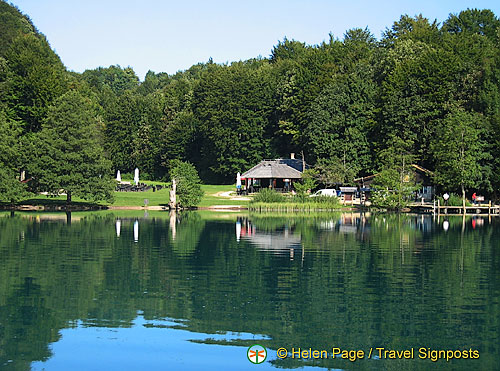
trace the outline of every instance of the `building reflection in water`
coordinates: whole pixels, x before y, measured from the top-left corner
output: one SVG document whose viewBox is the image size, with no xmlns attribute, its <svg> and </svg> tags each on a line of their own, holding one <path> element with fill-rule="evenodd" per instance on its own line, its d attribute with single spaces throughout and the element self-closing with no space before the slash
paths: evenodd
<svg viewBox="0 0 500 371">
<path fill-rule="evenodd" d="M 281 225 L 271 230 L 266 230 L 263 228 L 258 228 L 249 218 L 243 217 L 238 217 L 236 224 L 236 241 L 246 241 L 257 247 L 259 249 L 266 251 L 270 251 L 277 254 L 281 254 L 285 253 L 290 254 L 291 260 L 295 256 L 294 250 L 298 250 L 302 251 L 301 237 L 300 232 L 296 231 L 294 227 L 286 224 L 285 222 Z"/>
<path fill-rule="evenodd" d="M 431 233 L 437 228 L 442 228 L 446 231 L 450 226 L 447 220 L 441 226 L 435 223 L 431 215 L 393 215 L 389 214 L 375 215 L 365 212 L 347 212 L 328 217 L 315 219 L 316 221 L 298 219 L 283 218 L 282 223 L 277 221 L 281 218 L 240 217 L 236 220 L 235 229 L 237 241 L 248 241 L 260 249 L 268 251 L 281 252 L 300 249 L 304 241 L 302 234 L 304 227 L 315 229 L 323 232 L 325 239 L 329 233 L 353 235 L 357 241 L 369 241 L 374 227 L 379 231 L 381 227 L 385 230 L 398 230 L 400 234 L 400 243 L 403 248 L 410 244 L 414 232 L 419 232 L 425 235 Z M 474 224 L 475 228 L 485 222 L 478 218 Z"/>
</svg>

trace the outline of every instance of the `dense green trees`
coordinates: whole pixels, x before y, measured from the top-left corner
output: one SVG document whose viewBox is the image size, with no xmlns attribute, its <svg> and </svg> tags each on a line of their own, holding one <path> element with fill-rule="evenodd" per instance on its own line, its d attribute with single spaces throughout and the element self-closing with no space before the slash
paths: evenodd
<svg viewBox="0 0 500 371">
<path fill-rule="evenodd" d="M 328 40 L 316 46 L 285 38 L 273 48 L 270 56 L 227 64 L 201 63 L 173 75 L 149 71 L 142 83 L 132 69 L 113 66 L 86 71 L 81 74 L 67 72 L 43 35 L 38 32 L 29 19 L 2 1 L 0 7 L 0 107 L 8 125 L 15 124 L 20 156 L 7 166 L 17 171 L 7 178 L 12 181 L 19 170 L 29 168 L 33 159 L 27 149 L 48 119 L 49 109 L 57 99 L 71 89 L 97 103 L 95 116 L 101 124 L 96 129 L 102 137 L 103 156 L 112 162 L 112 171 L 130 172 L 137 166 L 146 179 L 171 179 L 172 159 L 193 163 L 205 183 L 228 183 L 233 181 L 236 173 L 245 171 L 263 158 L 288 157 L 291 152 L 302 153 L 309 164 L 321 169 L 319 180 L 327 184 L 352 182 L 352 178 L 387 170 L 387 163 L 380 159 L 390 152 L 397 156 L 399 149 L 393 147 L 395 137 L 409 146 L 404 150 L 416 163 L 437 173 L 436 182 L 450 192 L 460 192 L 474 189 L 495 194 L 500 187 L 500 20 L 489 10 L 468 9 L 452 15 L 441 25 L 420 15 L 413 17 L 404 15 L 387 30 L 378 42 L 368 29 L 350 29 L 340 40 L 329 34 Z M 473 126 L 479 138 L 478 173 L 464 183 L 450 175 L 442 153 L 455 142 L 448 134 L 450 125 L 460 125 L 453 117 L 459 117 L 469 123 L 471 117 L 479 118 Z"/>
<path fill-rule="evenodd" d="M 412 154 L 413 141 L 403 139 L 394 134 L 388 140 L 387 148 L 379 152 L 378 160 L 381 165 L 380 171 L 374 181 L 374 185 L 377 190 L 373 196 L 373 204 L 382 207 L 399 210 L 405 207 L 411 201 L 414 191 L 418 188 L 415 183 L 414 172 L 412 165 L 417 160 L 416 156 Z"/>
<path fill-rule="evenodd" d="M 353 169 L 350 175 L 355 175 L 362 170 L 368 170 L 371 165 L 370 144 L 368 137 L 374 122 L 374 103 L 376 88 L 372 78 L 370 68 L 363 66 L 359 70 L 349 74 L 341 75 L 323 90 L 312 105 L 308 117 L 308 125 L 304 134 L 309 151 L 310 160 L 325 159 L 342 167 L 348 167 Z"/>
<path fill-rule="evenodd" d="M 236 63 L 228 67 L 213 65 L 203 74 L 201 79 L 193 91 L 193 112 L 199 123 L 198 134 L 200 149 L 200 156 L 197 162 L 204 178 L 214 181 L 227 181 L 232 180 L 237 172 L 250 167 L 261 159 L 270 156 L 270 139 L 266 132 L 273 110 L 273 93 L 269 67 L 266 62 L 256 60 L 245 63 Z"/>
<path fill-rule="evenodd" d="M 16 118 L 20 119 L 26 132 L 40 130 L 43 121 L 47 113 L 47 109 L 54 99 L 61 95 L 67 88 L 65 69 L 59 58 L 50 48 L 46 40 L 31 34 L 21 35 L 14 39 L 6 53 L 8 71 L 5 86 L 5 99 L 14 112 Z"/>
<path fill-rule="evenodd" d="M 472 113 L 459 109 L 455 109 L 442 121 L 438 136 L 434 140 L 432 151 L 436 158 L 436 181 L 449 189 L 456 189 L 458 184 L 460 188 L 464 204 L 465 206 L 465 193 L 466 189 L 477 188 L 481 185 L 481 181 L 488 181 L 488 176 L 490 172 L 489 160 L 491 159 L 486 147 L 486 142 L 484 141 L 483 122 L 483 117 L 476 113 Z M 490 184 L 482 184 L 484 189 L 489 190 Z"/>
<path fill-rule="evenodd" d="M 4 111 L 0 111 L 0 200 L 13 203 L 19 200 L 26 195 L 26 189 L 25 184 L 19 181 L 21 161 L 19 140 L 21 129 L 18 123 L 8 119 Z"/>
<path fill-rule="evenodd" d="M 31 149 L 32 155 L 27 165 L 30 173 L 34 178 L 32 182 L 35 189 L 53 194 L 66 193 L 68 202 L 70 202 L 72 196 L 77 196 L 87 200 L 112 200 L 112 193 L 115 183 L 111 176 L 111 162 L 104 157 L 97 118 L 91 101 L 87 98 L 74 91 L 70 91 L 56 100 L 49 110 L 47 119 L 41 131 L 34 135 Z"/>
</svg>

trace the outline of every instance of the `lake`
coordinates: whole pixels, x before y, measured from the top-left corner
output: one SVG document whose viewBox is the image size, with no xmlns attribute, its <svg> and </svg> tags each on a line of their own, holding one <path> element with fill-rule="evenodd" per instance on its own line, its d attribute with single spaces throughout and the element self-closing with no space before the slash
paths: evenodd
<svg viewBox="0 0 500 371">
<path fill-rule="evenodd" d="M 499 370 L 500 364 L 500 218 L 451 216 L 447 219 L 416 215 L 342 213 L 330 214 L 264 214 L 188 212 L 176 215 L 156 211 L 81 213 L 0 213 L 0 370 L 210 370 L 335 369 L 390 370 L 465 369 Z"/>
</svg>

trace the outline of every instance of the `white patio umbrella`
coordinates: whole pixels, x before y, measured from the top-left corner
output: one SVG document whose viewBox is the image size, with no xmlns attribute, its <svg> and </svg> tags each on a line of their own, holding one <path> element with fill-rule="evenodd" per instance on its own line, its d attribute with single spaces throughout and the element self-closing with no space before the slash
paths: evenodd
<svg viewBox="0 0 500 371">
<path fill-rule="evenodd" d="M 236 182 L 236 187 L 239 188 L 241 187 L 241 176 L 239 172 L 237 173 Z"/>
<path fill-rule="evenodd" d="M 134 177 L 134 181 L 137 186 L 139 183 L 139 170 L 137 167 L 135 170 Z"/>
<path fill-rule="evenodd" d="M 116 179 L 119 183 L 120 182 L 122 181 L 121 176 L 120 170 L 117 171 Z"/>
</svg>

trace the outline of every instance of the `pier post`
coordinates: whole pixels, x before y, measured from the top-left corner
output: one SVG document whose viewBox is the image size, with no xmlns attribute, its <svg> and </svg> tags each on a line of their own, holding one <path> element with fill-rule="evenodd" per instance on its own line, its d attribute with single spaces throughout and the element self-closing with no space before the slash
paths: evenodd
<svg viewBox="0 0 500 371">
<path fill-rule="evenodd" d="M 437 203 L 438 216 L 439 218 L 440 212 L 440 201 L 438 198 Z"/>
</svg>

